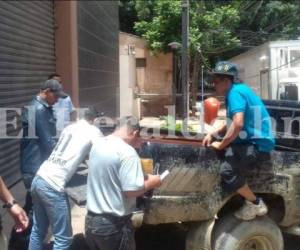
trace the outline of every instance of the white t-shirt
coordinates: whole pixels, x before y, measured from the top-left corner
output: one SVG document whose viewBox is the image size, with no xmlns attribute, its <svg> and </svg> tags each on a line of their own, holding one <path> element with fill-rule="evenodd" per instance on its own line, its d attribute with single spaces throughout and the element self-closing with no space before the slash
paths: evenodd
<svg viewBox="0 0 300 250">
<path fill-rule="evenodd" d="M 92 212 L 99 214 L 108 213 L 118 216 L 123 216 L 132 213 L 136 203 L 136 198 L 132 197 L 132 198 L 125 196 L 124 191 L 136 191 L 144 189 L 144 177 L 141 165 L 141 161 L 134 148 L 127 144 L 121 138 L 111 135 L 98 140 L 93 145 L 90 154 L 89 163 L 89 169 L 87 189 L 87 209 Z"/>
<path fill-rule="evenodd" d="M 90 124 L 85 120 L 80 120 L 75 123 L 68 126 L 63 130 L 58 142 L 56 146 L 52 152 L 50 156 L 41 166 L 37 173 L 37 175 L 43 178 L 51 187 L 57 191 L 62 192 L 66 184 L 70 179 L 76 171 L 78 167 L 84 160 L 89 153 L 91 147 L 93 142 L 98 139 L 103 135 L 98 128 Z"/>
</svg>

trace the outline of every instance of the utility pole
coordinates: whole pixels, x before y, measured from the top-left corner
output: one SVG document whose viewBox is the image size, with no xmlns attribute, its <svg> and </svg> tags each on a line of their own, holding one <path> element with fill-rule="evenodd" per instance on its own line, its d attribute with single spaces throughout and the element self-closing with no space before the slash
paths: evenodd
<svg viewBox="0 0 300 250">
<path fill-rule="evenodd" d="M 189 48 L 188 40 L 189 34 L 189 0 L 182 0 L 182 52 L 181 56 L 182 60 L 181 66 L 182 64 L 182 77 L 183 99 L 182 98 L 183 105 L 183 122 L 182 126 L 183 130 L 184 133 L 188 131 L 188 127 L 189 107 L 189 62 L 188 58 Z"/>
<path fill-rule="evenodd" d="M 173 61 L 172 64 L 172 73 L 173 71 L 172 80 L 172 106 L 173 104 L 176 110 L 176 102 L 177 90 L 176 86 L 177 82 L 177 51 L 181 46 L 181 44 L 177 42 L 173 41 L 175 42 L 171 42 L 167 45 L 171 48 L 172 52 Z"/>
<path fill-rule="evenodd" d="M 201 71 L 201 105 L 200 122 L 201 134 L 204 135 L 205 131 L 204 113 L 204 75 L 203 77 L 204 71 L 204 67 L 202 64 Z"/>
</svg>

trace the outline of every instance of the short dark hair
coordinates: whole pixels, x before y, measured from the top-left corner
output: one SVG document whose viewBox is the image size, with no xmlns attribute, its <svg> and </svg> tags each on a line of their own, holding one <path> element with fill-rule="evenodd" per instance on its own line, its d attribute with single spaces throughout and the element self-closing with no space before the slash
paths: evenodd
<svg viewBox="0 0 300 250">
<path fill-rule="evenodd" d="M 60 77 L 62 76 L 57 73 L 53 73 L 49 75 L 48 78 L 49 79 L 53 79 L 55 77 Z"/>
<path fill-rule="evenodd" d="M 89 107 L 87 107 L 84 112 L 84 119 L 88 121 L 92 121 L 93 120 L 99 116 L 99 113 L 95 107 L 91 106 Z"/>
<path fill-rule="evenodd" d="M 139 122 L 137 118 L 133 116 L 126 116 L 118 119 L 117 122 L 116 127 L 117 129 L 125 126 L 129 129 L 133 131 L 138 131 L 140 130 L 140 126 Z"/>
</svg>

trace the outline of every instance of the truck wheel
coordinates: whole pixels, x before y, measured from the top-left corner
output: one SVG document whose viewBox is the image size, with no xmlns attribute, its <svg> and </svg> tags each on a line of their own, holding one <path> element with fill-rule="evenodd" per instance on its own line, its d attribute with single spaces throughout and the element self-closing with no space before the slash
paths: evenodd
<svg viewBox="0 0 300 250">
<path fill-rule="evenodd" d="M 233 215 L 229 215 L 224 217 L 216 224 L 213 235 L 212 247 L 213 250 L 283 250 L 283 239 L 282 234 L 279 228 L 272 220 L 265 216 L 263 217 L 257 217 L 256 219 L 249 221 L 243 221 L 236 219 Z"/>
</svg>

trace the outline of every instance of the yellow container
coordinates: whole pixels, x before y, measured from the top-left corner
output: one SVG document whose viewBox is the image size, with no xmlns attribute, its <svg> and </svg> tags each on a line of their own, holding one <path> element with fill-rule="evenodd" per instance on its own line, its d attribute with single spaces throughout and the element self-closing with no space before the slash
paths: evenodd
<svg viewBox="0 0 300 250">
<path fill-rule="evenodd" d="M 147 158 L 141 158 L 141 162 L 143 171 L 145 175 L 148 174 L 153 174 L 153 159 Z"/>
</svg>

